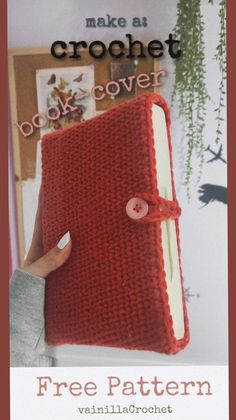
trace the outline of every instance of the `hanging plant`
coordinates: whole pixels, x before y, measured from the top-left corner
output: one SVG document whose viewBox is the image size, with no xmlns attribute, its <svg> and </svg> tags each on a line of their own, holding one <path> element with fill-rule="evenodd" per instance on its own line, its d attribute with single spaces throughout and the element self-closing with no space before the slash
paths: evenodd
<svg viewBox="0 0 236 420">
<path fill-rule="evenodd" d="M 178 105 L 179 113 L 183 120 L 185 127 L 185 135 L 187 146 L 184 173 L 184 183 L 187 189 L 187 196 L 190 200 L 190 183 L 192 179 L 193 171 L 193 156 L 197 158 L 199 163 L 198 174 L 198 182 L 200 181 L 204 160 L 204 133 L 206 109 L 207 102 L 210 98 L 207 91 L 206 82 L 205 56 L 204 33 L 204 21 L 201 12 L 201 0 L 179 0 L 177 7 L 177 22 L 174 31 L 176 38 L 180 40 L 181 44 L 182 55 L 175 63 L 175 79 L 172 97 L 172 105 L 175 100 Z M 225 0 L 221 0 L 219 14 L 221 27 L 219 37 L 219 44 L 218 44 L 215 57 L 218 62 L 221 73 L 220 92 L 219 106 L 215 109 L 217 122 L 216 137 L 216 142 L 220 142 L 222 118 L 222 109 L 224 105 L 226 63 L 225 50 L 226 37 L 225 32 Z M 209 0 L 212 5 L 214 0 Z"/>
<path fill-rule="evenodd" d="M 204 22 L 201 13 L 200 0 L 179 0 L 177 8 L 177 22 L 174 31 L 177 39 L 180 39 L 182 54 L 180 58 L 176 60 L 175 75 L 175 80 L 172 98 L 172 103 L 178 100 L 179 113 L 186 125 L 186 132 L 185 136 L 187 144 L 187 152 L 185 162 L 185 176 L 184 183 L 187 188 L 187 195 L 190 199 L 190 183 L 193 172 L 193 164 L 192 166 L 193 155 L 196 154 L 199 162 L 199 178 L 201 173 L 202 167 L 204 160 L 203 153 L 204 155 L 203 131 L 205 125 L 204 121 L 206 112 L 206 103 L 209 98 L 207 91 L 205 77 L 205 63 L 203 34 L 204 30 Z"/>
<path fill-rule="evenodd" d="M 221 127 L 224 120 L 223 115 L 223 110 L 225 106 L 226 82 L 226 0 L 221 0 L 219 6 L 220 29 L 219 36 L 219 41 L 216 50 L 215 58 L 218 63 L 219 68 L 220 72 L 219 97 L 219 102 L 218 107 L 214 110 L 216 113 L 217 128 L 216 129 L 216 141 L 217 145 L 220 142 L 222 134 L 222 129 Z"/>
</svg>

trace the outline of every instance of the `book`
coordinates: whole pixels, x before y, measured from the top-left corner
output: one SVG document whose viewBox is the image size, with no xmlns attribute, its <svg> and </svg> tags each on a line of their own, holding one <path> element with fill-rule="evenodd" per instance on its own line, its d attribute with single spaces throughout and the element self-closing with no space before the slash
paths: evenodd
<svg viewBox="0 0 236 420">
<path fill-rule="evenodd" d="M 71 256 L 64 266 L 49 275 L 46 284 L 45 317 L 46 321 L 46 341 L 52 345 L 73 344 L 94 345 L 153 351 L 173 354 L 185 347 L 189 340 L 189 326 L 184 296 L 180 257 L 179 224 L 180 209 L 176 198 L 172 167 L 170 132 L 170 118 L 168 106 L 162 97 L 152 92 L 139 96 L 75 126 L 46 135 L 42 141 L 42 219 L 44 250 L 48 251 L 66 231 L 70 230 L 73 244 Z"/>
</svg>

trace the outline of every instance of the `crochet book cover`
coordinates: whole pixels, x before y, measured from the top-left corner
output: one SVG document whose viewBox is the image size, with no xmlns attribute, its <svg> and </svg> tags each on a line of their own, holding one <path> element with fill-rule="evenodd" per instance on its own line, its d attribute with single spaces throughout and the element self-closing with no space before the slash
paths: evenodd
<svg viewBox="0 0 236 420">
<path fill-rule="evenodd" d="M 8 0 L 9 89 L 10 115 L 9 129 L 10 341 L 12 419 L 71 419 L 99 414 L 109 419 L 113 414 L 157 418 L 190 419 L 189 401 L 198 418 L 208 419 L 210 411 L 216 420 L 227 419 L 228 313 L 227 238 L 226 40 L 226 0 L 130 0 L 126 2 L 88 0 L 34 1 Z M 22 409 L 27 403 L 30 408 L 28 414 Z M 27 391 L 20 393 L 23 382 Z"/>
</svg>

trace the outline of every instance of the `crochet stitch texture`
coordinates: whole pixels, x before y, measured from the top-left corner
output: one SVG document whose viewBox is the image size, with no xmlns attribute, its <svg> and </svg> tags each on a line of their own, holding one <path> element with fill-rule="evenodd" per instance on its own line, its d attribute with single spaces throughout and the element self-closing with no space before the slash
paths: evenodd
<svg viewBox="0 0 236 420">
<path fill-rule="evenodd" d="M 170 116 L 168 106 L 162 97 L 153 93 L 147 93 L 115 107 L 101 115 L 64 130 L 57 131 L 44 137 L 42 143 L 42 222 L 44 247 L 45 253 L 56 244 L 64 232 L 70 230 L 73 244 L 71 256 L 61 268 L 50 274 L 46 282 L 45 316 L 46 322 L 46 341 L 50 344 L 77 344 L 119 347 L 128 349 L 145 350 L 174 354 L 183 348 L 189 342 L 189 328 L 185 300 L 183 295 L 185 326 L 185 335 L 183 339 L 176 340 L 169 308 L 161 239 L 161 220 L 171 217 L 175 219 L 177 229 L 179 256 L 180 252 L 178 219 L 180 211 L 176 198 L 172 171 L 173 201 L 161 199 L 158 195 L 154 142 L 152 124 L 152 106 L 154 102 L 162 107 L 166 116 L 169 146 L 171 153 L 170 130 Z M 142 219 L 132 220 L 126 214 L 126 204 L 131 197 L 142 197 L 149 203 L 149 214 Z"/>
</svg>

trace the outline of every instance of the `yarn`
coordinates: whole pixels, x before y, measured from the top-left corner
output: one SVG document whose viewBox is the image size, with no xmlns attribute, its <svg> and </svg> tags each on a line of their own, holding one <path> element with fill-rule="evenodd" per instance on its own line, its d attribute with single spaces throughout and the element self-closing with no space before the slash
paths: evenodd
<svg viewBox="0 0 236 420">
<path fill-rule="evenodd" d="M 119 347 L 128 349 L 145 350 L 174 354 L 186 346 L 189 340 L 189 328 L 185 301 L 183 296 L 185 327 L 184 339 L 178 340 L 174 337 L 173 323 L 169 307 L 161 238 L 161 221 L 169 217 L 175 219 L 178 239 L 178 248 L 180 257 L 179 229 L 178 220 L 180 210 L 176 198 L 172 171 L 173 202 L 159 197 L 152 123 L 152 106 L 154 102 L 162 107 L 166 116 L 169 147 L 171 154 L 170 129 L 170 116 L 168 106 L 162 97 L 153 93 L 146 93 L 109 110 L 98 116 L 69 128 L 46 135 L 42 141 L 42 222 L 44 249 L 45 253 L 56 244 L 64 232 L 70 231 L 73 245 L 71 256 L 63 266 L 48 276 L 46 283 L 45 310 L 46 327 L 46 341 L 50 344 L 77 344 Z M 150 212 L 143 219 L 131 220 L 126 213 L 126 205 L 129 199 L 138 196 L 149 202 Z"/>
</svg>

